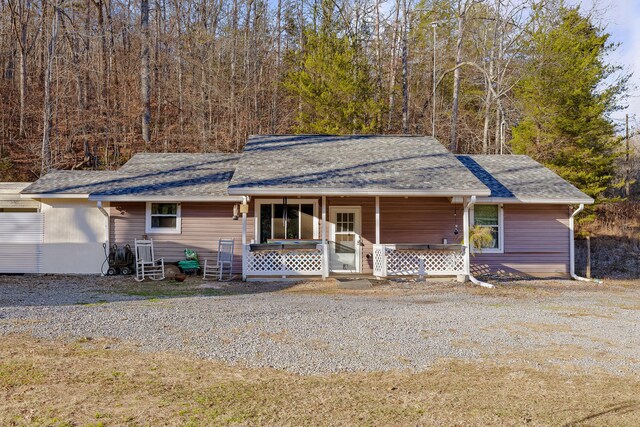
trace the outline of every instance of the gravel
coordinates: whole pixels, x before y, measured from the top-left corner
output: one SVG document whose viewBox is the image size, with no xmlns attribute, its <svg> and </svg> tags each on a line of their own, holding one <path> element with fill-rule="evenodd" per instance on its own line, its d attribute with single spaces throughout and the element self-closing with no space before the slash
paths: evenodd
<svg viewBox="0 0 640 427">
<path fill-rule="evenodd" d="M 78 340 L 105 338 L 136 346 L 143 351 L 180 351 L 198 357 L 257 367 L 271 367 L 303 374 L 318 374 L 345 371 L 381 371 L 401 369 L 422 370 L 442 359 L 525 361 L 534 365 L 547 363 L 592 368 L 596 367 L 619 373 L 640 374 L 640 286 L 583 287 L 575 282 L 528 282 L 523 285 L 501 285 L 495 290 L 480 290 L 474 287 L 446 282 L 403 282 L 375 286 L 373 290 L 339 291 L 324 283 L 308 284 L 295 291 L 270 287 L 253 287 L 251 292 L 234 295 L 206 295 L 147 298 L 126 294 L 129 279 L 62 276 L 1 276 L 0 281 L 0 336 L 12 333 L 29 333 L 38 338 Z"/>
</svg>

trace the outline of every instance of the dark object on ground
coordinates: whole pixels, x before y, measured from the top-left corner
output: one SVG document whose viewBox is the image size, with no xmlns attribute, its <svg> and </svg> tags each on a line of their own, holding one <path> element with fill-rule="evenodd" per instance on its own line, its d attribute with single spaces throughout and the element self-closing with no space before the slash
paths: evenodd
<svg viewBox="0 0 640 427">
<path fill-rule="evenodd" d="M 186 275 L 182 273 L 179 273 L 174 275 L 174 280 L 178 282 L 184 282 L 186 278 Z"/>
<path fill-rule="evenodd" d="M 177 274 L 181 274 L 181 272 L 177 265 L 171 264 L 165 264 L 165 277 L 169 279 L 173 279 Z"/>
<path fill-rule="evenodd" d="M 110 247 L 108 258 L 109 267 L 107 271 L 107 275 L 118 275 L 116 274 L 131 275 L 134 271 L 133 265 L 134 263 L 134 256 L 129 245 L 126 245 L 120 248 L 115 244 Z"/>
</svg>

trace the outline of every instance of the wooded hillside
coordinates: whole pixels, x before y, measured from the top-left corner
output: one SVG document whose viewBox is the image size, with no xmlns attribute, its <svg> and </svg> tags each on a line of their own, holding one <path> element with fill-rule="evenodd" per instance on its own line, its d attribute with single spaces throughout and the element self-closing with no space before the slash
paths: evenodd
<svg viewBox="0 0 640 427">
<path fill-rule="evenodd" d="M 553 168 L 595 197 L 624 195 L 624 184 L 638 175 L 634 154 L 626 163 L 624 145 L 608 115 L 622 105 L 627 77 L 605 59 L 611 48 L 606 31 L 595 24 L 588 11 L 565 6 L 561 0 L 385 0 L 154 0 L 0 0 L 0 180 L 33 180 L 48 168 L 116 168 L 137 151 L 240 151 L 248 134 L 305 132 L 324 133 L 404 133 L 433 134 L 453 151 L 468 153 L 527 153 Z"/>
</svg>

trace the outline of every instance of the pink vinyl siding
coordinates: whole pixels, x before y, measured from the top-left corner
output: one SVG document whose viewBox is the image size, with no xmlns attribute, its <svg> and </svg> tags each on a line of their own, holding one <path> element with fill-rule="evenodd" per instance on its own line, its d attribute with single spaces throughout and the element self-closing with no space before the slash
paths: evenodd
<svg viewBox="0 0 640 427">
<path fill-rule="evenodd" d="M 504 206 L 504 253 L 477 254 L 471 258 L 472 269 L 474 273 L 516 272 L 530 274 L 564 274 L 568 273 L 569 257 L 569 211 L 567 205 L 530 205 L 514 204 Z M 450 243 L 461 243 L 463 236 L 463 212 L 461 204 L 451 204 L 447 198 L 392 198 L 380 197 L 380 208 L 381 243 L 442 243 L 444 238 Z M 372 273 L 371 255 L 375 238 L 375 198 L 332 197 L 327 199 L 328 206 L 362 206 L 362 237 L 364 245 L 362 253 L 362 273 Z M 454 230 L 457 223 L 459 232 L 456 236 Z"/>
<path fill-rule="evenodd" d="M 555 205 L 515 205 L 504 205 L 504 253 L 477 254 L 471 258 L 473 274 L 497 272 L 517 272 L 533 274 L 567 273 L 569 262 L 569 231 L 568 226 L 569 210 L 567 206 Z M 463 232 L 463 213 L 461 204 L 451 204 L 447 198 L 424 198 L 380 197 L 381 243 L 441 243 L 446 238 L 449 243 L 461 243 Z M 174 262 L 184 258 L 184 248 L 188 247 L 197 251 L 202 259 L 213 256 L 219 238 L 235 238 L 235 269 L 239 274 L 241 267 L 242 220 L 231 220 L 233 203 L 196 203 L 186 202 L 181 204 L 182 214 L 182 230 L 180 234 L 150 234 L 154 240 L 157 256 L 164 257 L 167 262 Z M 145 235 L 145 202 L 133 203 L 113 203 L 111 209 L 110 242 L 120 245 L 129 244 L 133 247 L 134 239 Z M 362 273 L 372 274 L 372 252 L 375 241 L 375 197 L 327 197 L 327 206 L 361 206 L 362 258 Z M 252 201 L 248 218 L 247 239 L 250 243 L 254 238 L 254 210 Z M 457 223 L 459 235 L 453 234 Z M 321 224 L 317 237 L 321 237 Z M 320 204 L 319 215 L 321 211 L 321 199 L 317 198 Z"/>
<path fill-rule="evenodd" d="M 148 236 L 154 240 L 154 245 L 156 256 L 165 258 L 165 262 L 173 262 L 184 259 L 184 248 L 196 250 L 201 260 L 208 258 L 213 258 L 220 238 L 235 238 L 235 249 L 234 270 L 240 274 L 242 263 L 241 259 L 242 225 L 242 220 L 232 220 L 233 202 L 204 203 L 184 202 L 181 206 L 181 214 L 182 228 L 180 234 L 165 234 L 153 233 Z M 129 244 L 133 248 L 135 238 L 141 238 L 145 233 L 145 203 L 112 203 L 110 225 L 110 239 L 112 244 L 122 245 Z M 253 211 L 248 214 L 248 233 L 253 231 Z"/>
<path fill-rule="evenodd" d="M 472 273 L 477 274 L 501 272 L 509 272 L 533 274 L 551 274 L 555 273 L 566 274 L 569 269 L 569 208 L 565 205 L 528 205 L 516 204 L 510 205 L 504 204 L 504 254 L 490 253 L 477 254 L 471 257 Z"/>
<path fill-rule="evenodd" d="M 462 205 L 452 205 L 447 198 L 424 198 L 380 197 L 380 213 L 381 243 L 441 243 L 445 237 L 449 243 L 460 243 L 462 238 Z M 329 197 L 327 201 L 328 206 L 361 206 L 363 247 L 362 256 L 362 273 L 369 274 L 373 272 L 371 255 L 375 241 L 375 197 L 369 197 L 357 198 L 353 197 Z M 455 236 L 454 231 L 456 221 L 459 229 L 459 234 Z"/>
</svg>

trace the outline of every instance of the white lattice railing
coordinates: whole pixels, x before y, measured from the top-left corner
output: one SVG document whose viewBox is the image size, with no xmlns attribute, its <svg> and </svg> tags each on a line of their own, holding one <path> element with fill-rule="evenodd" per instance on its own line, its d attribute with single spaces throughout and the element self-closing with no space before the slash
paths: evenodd
<svg viewBox="0 0 640 427">
<path fill-rule="evenodd" d="M 314 275 L 322 275 L 323 259 L 323 250 L 322 245 L 318 245 L 316 249 L 296 249 L 274 250 L 266 250 L 250 251 L 248 244 L 244 249 L 245 259 L 245 274 L 248 276 L 277 276 Z"/>
<path fill-rule="evenodd" d="M 399 275 L 451 275 L 464 274 L 465 267 L 464 254 L 464 246 L 460 250 L 442 249 L 406 249 L 396 248 L 396 245 L 388 244 L 374 245 L 373 250 L 373 259 L 374 275 L 380 277 Z"/>
</svg>

